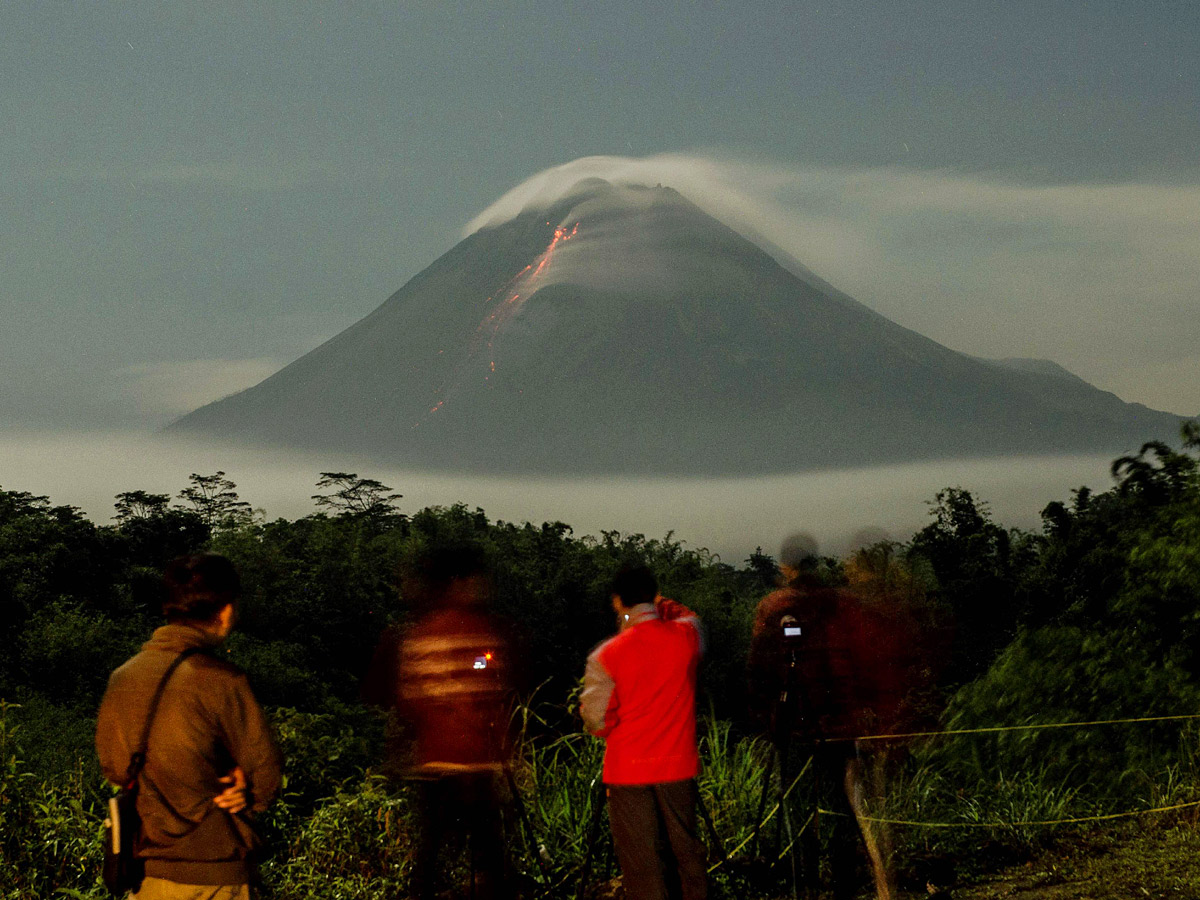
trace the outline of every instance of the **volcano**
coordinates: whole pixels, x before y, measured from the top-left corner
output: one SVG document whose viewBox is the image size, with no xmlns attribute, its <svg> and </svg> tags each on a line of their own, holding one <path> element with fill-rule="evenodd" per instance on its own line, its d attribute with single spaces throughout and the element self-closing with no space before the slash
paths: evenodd
<svg viewBox="0 0 1200 900">
<path fill-rule="evenodd" d="M 1179 417 L 1122 401 L 1045 360 L 983 360 L 956 352 L 872 312 L 795 263 L 727 227 L 671 188 L 615 184 L 589 178 L 561 196 L 466 237 L 362 320 L 250 389 L 199 408 L 170 429 L 263 445 L 354 453 L 402 467 L 476 473 L 746 475 L 955 457 L 1127 450 L 1148 439 L 1177 437 Z"/>
</svg>

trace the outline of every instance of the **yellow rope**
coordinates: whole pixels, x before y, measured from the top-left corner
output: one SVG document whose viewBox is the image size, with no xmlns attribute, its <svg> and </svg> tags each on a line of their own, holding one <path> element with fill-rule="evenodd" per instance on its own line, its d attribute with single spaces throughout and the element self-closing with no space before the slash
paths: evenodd
<svg viewBox="0 0 1200 900">
<path fill-rule="evenodd" d="M 777 802 L 758 825 L 741 843 L 726 855 L 726 859 L 733 857 L 749 843 L 754 837 L 771 819 L 779 809 L 780 804 Z M 810 756 L 784 793 L 781 799 L 785 801 L 801 778 L 807 771 L 814 758 Z M 708 869 L 710 873 L 724 863 L 723 859 Z M 807 821 L 799 834 L 801 834 L 808 825 Z M 809 822 L 813 819 L 810 814 Z"/>
<path fill-rule="evenodd" d="M 795 845 L 796 841 L 802 836 L 809 826 L 814 820 L 816 813 L 812 813 L 808 818 L 805 823 L 795 835 L 792 840 L 780 853 L 778 857 L 778 861 L 782 861 Z"/>
<path fill-rule="evenodd" d="M 1175 805 L 1145 810 L 1139 810 L 1100 815 L 1052 820 L 984 823 L 948 823 L 926 822 L 865 816 L 858 817 L 863 821 L 881 824 L 937 828 L 998 828 L 1018 826 L 1050 826 L 1109 820 L 1141 815 L 1155 814 L 1200 806 L 1200 800 Z M 847 817 L 847 814 L 823 809 L 818 809 L 821 814 Z"/>
<path fill-rule="evenodd" d="M 1175 715 L 1086 721 L 986 727 L 973 729 L 956 729 L 928 732 L 868 735 L 851 738 L 831 738 L 824 742 L 897 740 L 912 738 L 991 733 L 1153 722 L 1198 720 L 1200 715 Z M 865 816 L 856 817 L 861 821 L 879 824 L 933 828 L 971 828 L 1042 827 L 1112 820 L 1135 816 L 1157 814 L 1200 806 L 1200 800 L 1170 806 L 1108 814 L 1050 820 L 983 823 L 939 823 Z M 783 796 L 784 801 L 814 760 L 810 756 Z M 745 847 L 757 832 L 757 828 L 727 855 L 731 857 Z M 777 802 L 758 827 L 764 826 L 780 808 Z M 817 808 L 820 814 L 843 816 L 848 814 Z M 811 815 L 796 837 L 803 833 L 813 819 Z M 723 861 L 709 868 L 710 873 L 721 866 Z"/>
<path fill-rule="evenodd" d="M 1000 726 L 994 726 L 970 729 L 953 729 L 949 730 L 892 734 L 867 735 L 850 738 L 825 738 L 826 743 L 854 741 L 872 741 L 989 733 L 1076 727 L 1170 721 L 1193 720 L 1200 719 L 1200 715 L 1176 715 L 1174 716 L 1162 716 L 1073 722 Z"/>
<path fill-rule="evenodd" d="M 794 836 L 791 842 L 780 853 L 778 860 L 783 860 L 787 854 L 792 848 L 797 840 L 802 836 L 814 819 L 816 813 L 812 813 L 808 818 L 804 824 Z M 736 848 L 724 858 L 708 868 L 707 872 L 710 874 L 717 869 L 734 856 L 738 850 L 742 849 L 749 841 L 753 836 L 753 832 L 750 837 L 748 837 Z"/>
</svg>

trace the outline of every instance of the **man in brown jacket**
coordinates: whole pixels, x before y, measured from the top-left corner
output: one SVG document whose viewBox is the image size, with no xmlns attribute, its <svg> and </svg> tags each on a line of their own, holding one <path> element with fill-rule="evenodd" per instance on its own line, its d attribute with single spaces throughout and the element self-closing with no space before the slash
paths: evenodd
<svg viewBox="0 0 1200 900">
<path fill-rule="evenodd" d="M 211 653 L 233 631 L 240 582 L 230 561 L 214 554 L 197 554 L 171 562 L 164 577 L 167 593 L 163 609 L 169 623 L 157 629 L 140 652 L 112 673 L 98 713 L 96 743 L 103 773 L 113 784 L 122 784 L 142 737 L 151 701 L 168 668 L 181 652 L 192 651 L 165 683 L 146 744 L 145 762 L 138 779 L 137 809 L 143 826 L 134 847 L 146 870 L 142 885 L 132 896 L 138 900 L 248 900 L 252 856 L 259 843 L 250 815 L 263 812 L 281 785 L 281 759 L 262 712 L 242 671 Z"/>
</svg>

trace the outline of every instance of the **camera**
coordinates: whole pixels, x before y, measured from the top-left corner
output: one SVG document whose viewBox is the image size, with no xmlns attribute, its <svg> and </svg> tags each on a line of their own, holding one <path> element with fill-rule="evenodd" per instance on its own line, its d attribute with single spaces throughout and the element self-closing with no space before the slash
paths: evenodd
<svg viewBox="0 0 1200 900">
<path fill-rule="evenodd" d="M 785 644 L 789 644 L 802 637 L 802 627 L 796 618 L 791 615 L 786 615 L 781 618 L 780 624 Z"/>
</svg>

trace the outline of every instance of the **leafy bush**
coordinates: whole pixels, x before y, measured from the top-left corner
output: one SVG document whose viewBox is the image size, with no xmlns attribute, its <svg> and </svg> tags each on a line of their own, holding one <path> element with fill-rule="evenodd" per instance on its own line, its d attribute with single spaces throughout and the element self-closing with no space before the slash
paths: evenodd
<svg viewBox="0 0 1200 900">
<path fill-rule="evenodd" d="M 49 897 L 59 888 L 69 886 L 83 896 L 100 896 L 101 831 L 102 822 L 99 786 L 86 778 L 82 764 L 55 776 L 39 778 L 27 771 L 22 760 L 18 726 L 12 721 L 13 705 L 0 701 L 0 870 L 5 898 Z"/>
<path fill-rule="evenodd" d="M 118 625 L 105 614 L 87 610 L 75 603 L 53 602 L 33 612 L 20 639 L 20 661 L 26 672 L 37 673 L 36 684 L 38 691 L 61 703 L 96 706 L 103 692 L 109 673 L 134 653 L 144 637 Z"/>
<path fill-rule="evenodd" d="M 286 853 L 263 866 L 269 896 L 283 900 L 342 900 L 346 898 L 388 898 L 406 895 L 413 847 L 413 817 L 411 800 L 406 790 L 397 790 L 380 777 L 372 776 L 340 791 L 320 804 L 300 825 L 287 844 Z"/>
</svg>

